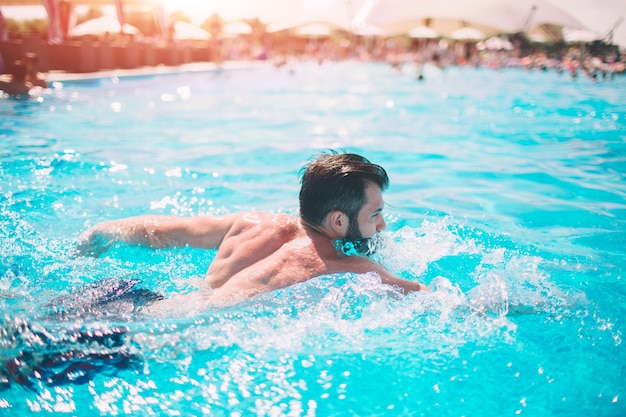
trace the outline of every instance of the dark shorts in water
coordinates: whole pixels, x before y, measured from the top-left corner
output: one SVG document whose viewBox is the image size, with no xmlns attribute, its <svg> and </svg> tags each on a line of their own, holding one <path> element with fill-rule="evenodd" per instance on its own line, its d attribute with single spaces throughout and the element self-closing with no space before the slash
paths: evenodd
<svg viewBox="0 0 626 417">
<path fill-rule="evenodd" d="M 156 301 L 164 299 L 162 295 L 148 289 L 141 288 L 139 280 L 127 278 L 113 278 L 87 285 L 75 292 L 57 297 L 47 305 L 51 310 L 46 319 L 72 320 L 79 319 L 86 320 L 90 319 L 133 320 L 142 309 Z"/>
<path fill-rule="evenodd" d="M 0 354 L 0 387 L 7 388 L 14 383 L 35 389 L 37 384 L 54 385 L 73 383 L 85 383 L 102 373 L 111 375 L 123 370 L 139 370 L 143 362 L 128 337 L 129 328 L 118 323 L 131 321 L 143 307 L 163 298 L 160 294 L 139 287 L 139 280 L 115 278 L 88 285 L 73 293 L 57 297 L 48 304 L 48 312 L 42 316 L 32 319 L 4 317 L 0 325 L 0 345 L 6 347 Z M 96 323 L 89 326 L 80 323 Z"/>
</svg>

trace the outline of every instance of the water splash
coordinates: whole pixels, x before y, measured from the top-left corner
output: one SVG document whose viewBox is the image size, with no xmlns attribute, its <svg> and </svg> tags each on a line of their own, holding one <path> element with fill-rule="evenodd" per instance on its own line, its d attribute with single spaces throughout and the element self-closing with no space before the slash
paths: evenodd
<svg viewBox="0 0 626 417">
<path fill-rule="evenodd" d="M 512 342 L 516 337 L 516 325 L 511 317 L 521 314 L 557 314 L 571 303 L 541 268 L 543 258 L 524 255 L 497 245 L 485 233 L 470 233 L 448 217 L 434 221 L 427 220 L 418 228 L 405 227 L 382 238 L 378 255 L 400 275 L 429 284 L 430 291 L 404 296 L 392 287 L 382 284 L 377 274 L 341 274 L 321 277 L 271 293 L 263 294 L 235 306 L 220 308 L 201 306 L 201 293 L 196 303 L 185 303 L 182 312 L 175 316 L 153 318 L 137 310 L 131 285 L 121 286 L 119 281 L 98 279 L 98 287 L 89 286 L 53 300 L 46 308 L 52 308 L 59 324 L 65 323 L 65 332 L 70 332 L 71 323 L 81 322 L 88 326 L 116 326 L 125 321 L 128 327 L 122 344 L 145 363 L 177 363 L 183 368 L 191 366 L 188 358 L 198 355 L 250 352 L 269 358 L 288 353 L 297 356 L 380 354 L 381 350 L 397 356 L 407 349 L 415 352 L 415 363 L 435 360 L 443 355 L 455 357 L 467 344 L 489 346 Z M 182 260 L 176 256 L 156 253 L 151 260 L 168 277 L 185 271 L 171 265 Z M 49 326 L 51 316 L 40 305 L 22 327 L 26 335 L 32 326 Z M 105 264 L 123 270 L 134 257 L 145 258 L 146 252 L 136 248 L 126 261 L 104 260 Z M 176 279 L 173 285 L 156 283 L 169 297 L 186 286 Z M 34 257 L 45 258 L 42 246 L 35 244 Z M 29 336 L 22 335 L 20 343 L 32 348 Z M 81 270 L 83 260 L 73 260 L 74 267 Z M 23 247 L 24 240 L 14 243 L 13 248 Z M 51 344 L 62 343 L 62 339 L 51 339 Z M 93 267 L 99 261 L 89 260 Z M 148 288 L 156 282 L 147 281 Z M 439 262 L 448 266 L 436 267 Z M 144 262 L 131 267 L 139 268 Z"/>
</svg>

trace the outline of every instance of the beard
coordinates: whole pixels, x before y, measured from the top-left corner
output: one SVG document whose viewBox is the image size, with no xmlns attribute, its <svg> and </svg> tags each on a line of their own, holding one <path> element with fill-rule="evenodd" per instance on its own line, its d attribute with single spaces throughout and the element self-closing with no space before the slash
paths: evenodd
<svg viewBox="0 0 626 417">
<path fill-rule="evenodd" d="M 379 248 L 380 244 L 379 239 L 376 239 L 377 235 L 367 238 L 363 237 L 359 229 L 357 222 L 350 219 L 348 229 L 344 238 L 337 241 L 336 244 L 337 249 L 347 256 L 373 256 Z"/>
<path fill-rule="evenodd" d="M 359 229 L 358 222 L 352 219 L 349 219 L 348 229 L 346 233 L 346 235 L 343 240 L 348 241 L 358 241 L 367 240 L 367 238 L 364 238 Z"/>
</svg>

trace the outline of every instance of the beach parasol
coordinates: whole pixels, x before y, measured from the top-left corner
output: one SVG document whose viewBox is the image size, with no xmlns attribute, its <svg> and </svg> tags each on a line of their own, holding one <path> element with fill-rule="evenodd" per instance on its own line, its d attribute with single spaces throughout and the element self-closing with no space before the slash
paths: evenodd
<svg viewBox="0 0 626 417">
<path fill-rule="evenodd" d="M 488 49 L 487 50 L 514 50 L 513 44 L 509 40 L 504 37 L 498 36 L 493 36 L 480 43 L 476 46 L 480 50 Z"/>
<path fill-rule="evenodd" d="M 78 37 L 91 35 L 98 36 L 108 34 L 117 34 L 122 33 L 132 35 L 137 35 L 141 33 L 137 28 L 128 24 L 121 25 L 116 17 L 108 16 L 101 16 L 101 17 L 90 19 L 70 29 L 68 35 L 71 37 Z"/>
<path fill-rule="evenodd" d="M 222 33 L 229 35 L 244 35 L 252 33 L 252 27 L 248 23 L 241 21 L 236 21 L 227 23 L 222 26 Z"/>
<path fill-rule="evenodd" d="M 483 39 L 486 37 L 485 33 L 475 28 L 471 27 L 463 27 L 452 32 L 450 36 L 452 39 L 461 40 L 478 40 Z"/>
<path fill-rule="evenodd" d="M 365 25 L 357 27 L 352 29 L 352 33 L 361 36 L 383 36 L 387 33 L 383 29 L 378 26 L 374 25 Z"/>
<path fill-rule="evenodd" d="M 590 43 L 603 38 L 603 36 L 593 31 L 585 29 L 576 29 L 564 27 L 562 31 L 564 40 L 569 43 L 578 43 L 576 42 Z"/>
<path fill-rule="evenodd" d="M 425 26 L 417 26 L 409 31 L 408 34 L 409 37 L 419 39 L 430 39 L 440 37 L 437 31 L 429 27 Z"/>
<path fill-rule="evenodd" d="M 176 21 L 173 26 L 174 31 L 173 38 L 176 40 L 211 40 L 211 34 L 202 28 L 187 22 L 183 21 Z"/>
<path fill-rule="evenodd" d="M 294 33 L 301 36 L 328 36 L 332 33 L 333 29 L 329 25 L 322 23 L 312 23 L 304 25 L 295 28 Z"/>
</svg>

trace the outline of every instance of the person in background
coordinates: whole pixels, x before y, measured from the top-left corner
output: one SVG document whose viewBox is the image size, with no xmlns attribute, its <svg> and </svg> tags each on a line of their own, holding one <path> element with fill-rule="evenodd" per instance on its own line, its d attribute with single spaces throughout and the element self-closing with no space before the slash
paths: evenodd
<svg viewBox="0 0 626 417">
<path fill-rule="evenodd" d="M 25 63 L 27 70 L 26 81 L 31 83 L 33 87 L 37 87 L 48 88 L 48 82 L 44 79 L 39 71 L 39 67 L 40 59 L 38 55 L 31 52 L 25 53 Z"/>
<path fill-rule="evenodd" d="M 15 60 L 10 75 L 7 79 L 0 80 L 0 90 L 12 97 L 16 97 L 27 96 L 32 86 L 32 84 L 26 80 L 27 70 L 25 64 L 20 60 Z"/>
</svg>

